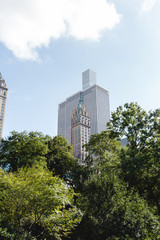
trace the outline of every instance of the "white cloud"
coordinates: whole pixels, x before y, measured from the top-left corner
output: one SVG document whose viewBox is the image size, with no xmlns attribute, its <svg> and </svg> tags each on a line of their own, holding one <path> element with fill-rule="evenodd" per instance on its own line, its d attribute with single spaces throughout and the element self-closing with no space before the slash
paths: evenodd
<svg viewBox="0 0 160 240">
<path fill-rule="evenodd" d="M 160 4 L 160 0 L 144 0 L 142 7 L 142 10 L 141 8 L 142 12 L 148 12 L 152 10 L 155 5 L 159 2 Z"/>
<path fill-rule="evenodd" d="M 48 45 L 51 39 L 57 39 L 63 36 L 71 36 L 82 40 L 84 39 L 99 40 L 102 30 L 107 29 L 111 29 L 120 22 L 120 17 L 115 8 L 114 4 L 108 3 L 104 0 L 0 0 L 0 41 L 4 43 L 8 49 L 12 51 L 16 57 L 24 59 L 30 59 L 34 60 L 38 59 L 37 48 Z"/>
</svg>

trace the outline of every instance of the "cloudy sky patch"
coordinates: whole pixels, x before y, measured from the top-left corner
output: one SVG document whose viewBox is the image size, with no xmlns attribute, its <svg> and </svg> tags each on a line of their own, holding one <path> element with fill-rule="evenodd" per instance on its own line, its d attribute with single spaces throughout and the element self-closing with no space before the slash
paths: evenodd
<svg viewBox="0 0 160 240">
<path fill-rule="evenodd" d="M 63 36 L 71 36 L 79 40 L 89 39 L 92 40 L 98 40 L 101 35 L 101 30 L 114 28 L 116 24 L 118 24 L 120 20 L 120 16 L 117 12 L 114 4 L 109 3 L 105 0 L 33 0 L 0 0 L 0 40 L 7 48 L 11 50 L 16 57 L 23 59 L 28 59 L 37 60 L 38 58 L 37 48 L 49 45 L 51 39 L 57 39 Z"/>
<path fill-rule="evenodd" d="M 4 125 L 4 137 L 14 130 L 19 131 L 40 131 L 54 137 L 57 133 L 58 104 L 62 102 L 68 97 L 81 90 L 82 72 L 89 68 L 97 73 L 97 84 L 108 90 L 110 98 L 110 108 L 112 112 L 120 105 L 131 102 L 138 102 L 139 105 L 146 110 L 153 110 L 160 107 L 160 93 L 159 95 L 160 83 L 159 79 L 160 73 L 160 33 L 159 29 L 160 21 L 160 0 L 136 0 L 132 1 L 126 0 L 0 0 L 0 70 L 9 90 Z"/>
<path fill-rule="evenodd" d="M 160 0 L 144 0 L 142 7 L 142 12 L 148 12 L 152 10 L 154 6 L 158 3 L 160 3 Z"/>
</svg>

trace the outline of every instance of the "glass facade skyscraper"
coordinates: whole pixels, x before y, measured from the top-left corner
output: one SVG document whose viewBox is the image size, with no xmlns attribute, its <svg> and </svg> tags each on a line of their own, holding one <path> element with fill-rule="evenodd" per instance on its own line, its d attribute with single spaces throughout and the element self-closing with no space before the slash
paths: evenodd
<svg viewBox="0 0 160 240">
<path fill-rule="evenodd" d="M 82 73 L 82 91 L 80 91 L 69 97 L 63 102 L 59 104 L 58 113 L 58 135 L 61 135 L 66 138 L 70 145 L 71 143 L 72 145 L 71 136 L 71 123 L 73 110 L 77 107 L 78 107 L 79 101 L 80 99 L 83 100 L 83 104 L 87 112 L 90 116 L 90 134 L 94 134 L 99 133 L 104 130 L 106 129 L 106 123 L 110 120 L 110 115 L 109 92 L 96 84 L 96 73 L 90 70 L 88 70 Z"/>
</svg>

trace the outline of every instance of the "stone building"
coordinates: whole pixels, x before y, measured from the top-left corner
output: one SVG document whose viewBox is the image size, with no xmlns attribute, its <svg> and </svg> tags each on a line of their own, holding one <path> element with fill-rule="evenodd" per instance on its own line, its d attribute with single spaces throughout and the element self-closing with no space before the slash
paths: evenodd
<svg viewBox="0 0 160 240">
<path fill-rule="evenodd" d="M 2 138 L 3 128 L 4 123 L 5 111 L 6 105 L 7 95 L 8 89 L 7 89 L 5 81 L 2 76 L 0 72 L 0 139 Z"/>
<path fill-rule="evenodd" d="M 89 142 L 90 134 L 90 127 L 91 129 L 90 122 L 90 115 L 88 114 L 86 109 L 84 105 L 83 106 L 83 101 L 84 100 L 80 99 L 78 104 L 72 113 L 71 126 L 71 143 L 73 147 L 73 156 L 78 159 L 80 164 L 84 164 L 83 163 L 87 155 L 87 153 L 85 149 L 85 147 L 83 147 L 83 145 Z"/>
</svg>

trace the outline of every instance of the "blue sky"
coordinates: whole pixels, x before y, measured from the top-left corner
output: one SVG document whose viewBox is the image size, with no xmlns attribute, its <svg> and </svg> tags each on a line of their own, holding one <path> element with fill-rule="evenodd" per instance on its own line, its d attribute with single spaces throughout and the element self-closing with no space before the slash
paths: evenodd
<svg viewBox="0 0 160 240">
<path fill-rule="evenodd" d="M 111 111 L 114 111 L 118 106 L 132 101 L 136 102 L 146 110 L 153 110 L 160 107 L 160 96 L 159 92 L 160 86 L 160 32 L 159 28 L 160 24 L 160 0 L 106 0 L 4 0 L 0 0 L 0 70 L 9 90 L 7 104 L 3 136 L 6 137 L 14 130 L 19 131 L 39 131 L 54 137 L 57 133 L 57 124 L 58 104 L 63 101 L 69 96 L 81 90 L 81 73 L 89 68 L 97 73 L 97 81 L 99 85 L 107 89 L 110 94 L 110 101 Z"/>
</svg>

